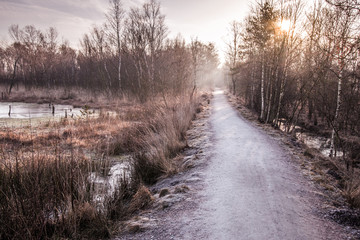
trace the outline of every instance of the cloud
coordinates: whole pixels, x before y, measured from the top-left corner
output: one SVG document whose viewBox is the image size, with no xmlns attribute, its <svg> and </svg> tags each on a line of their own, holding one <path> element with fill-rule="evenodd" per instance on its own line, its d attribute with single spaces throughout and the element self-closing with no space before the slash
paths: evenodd
<svg viewBox="0 0 360 240">
<path fill-rule="evenodd" d="M 3 0 L 1 4 L 10 7 L 14 7 L 18 10 L 24 9 L 36 11 L 38 13 L 43 13 L 47 11 L 55 13 L 73 15 L 80 17 L 89 19 L 93 18 L 97 18 L 103 14 L 107 7 L 107 1 L 95 0 L 45 0 L 47 1 L 39 0 L 17 0 L 13 1 Z"/>
<path fill-rule="evenodd" d="M 43 30 L 49 27 L 55 27 L 58 31 L 60 36 L 63 36 L 70 41 L 72 46 L 76 47 L 79 40 L 82 36 L 93 24 L 103 22 L 105 18 L 104 14 L 107 8 L 107 2 L 99 0 L 76 0 L 78 1 L 64 0 L 60 1 L 50 0 L 45 1 L 37 0 L 13 0 L 15 1 L 0 0 L 0 29 L 1 35 L 6 35 L 8 27 L 12 24 L 18 24 L 22 27 L 26 25 L 32 25 Z"/>
<path fill-rule="evenodd" d="M 31 24 L 40 29 L 45 29 L 51 26 L 56 28 L 61 36 L 69 40 L 73 47 L 77 47 L 80 38 L 89 31 L 92 25 L 97 24 L 102 24 L 105 20 L 105 13 L 109 7 L 109 0 L 0 0 L 0 35 L 2 40 L 6 36 L 8 27 L 12 24 L 18 24 L 22 27 Z M 231 20 L 240 20 L 247 11 L 250 3 L 255 2 L 255 0 L 180 0 L 161 0 L 162 13 L 166 15 L 166 23 L 169 27 L 170 37 L 175 37 L 179 32 L 188 41 L 193 37 L 198 37 L 200 41 L 213 42 L 220 48 L 219 53 L 223 53 L 224 40 L 229 23 Z M 124 8 L 128 10 L 133 7 L 140 7 L 146 0 L 123 0 Z"/>
</svg>

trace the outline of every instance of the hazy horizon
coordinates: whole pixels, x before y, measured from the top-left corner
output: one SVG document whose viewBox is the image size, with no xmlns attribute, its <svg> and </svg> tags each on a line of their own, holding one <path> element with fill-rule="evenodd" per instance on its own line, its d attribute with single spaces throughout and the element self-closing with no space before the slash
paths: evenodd
<svg viewBox="0 0 360 240">
<path fill-rule="evenodd" d="M 73 48 L 79 48 L 79 41 L 85 33 L 88 33 L 93 25 L 101 25 L 105 20 L 105 13 L 109 6 L 109 0 L 66 0 L 60 1 L 50 0 L 46 1 L 40 0 L 0 0 L 0 39 L 3 41 L 9 41 L 8 30 L 11 24 L 17 24 L 21 27 L 28 25 L 33 25 L 38 28 L 44 30 L 50 27 L 55 27 L 59 34 L 59 41 L 68 40 L 70 44 Z M 186 0 L 181 1 L 170 0 L 161 1 L 162 12 L 166 17 L 166 23 L 169 29 L 169 37 L 172 38 L 180 34 L 189 42 L 191 38 L 199 37 L 197 38 L 204 42 L 214 42 L 217 48 L 221 62 L 224 62 L 225 40 L 227 34 L 229 23 L 234 20 L 240 21 L 248 13 L 250 6 L 254 1 L 238 0 L 225 0 L 221 2 L 214 0 L 198 0 L 198 1 Z M 124 7 L 126 11 L 135 6 L 140 6 L 145 0 L 123 0 Z"/>
</svg>

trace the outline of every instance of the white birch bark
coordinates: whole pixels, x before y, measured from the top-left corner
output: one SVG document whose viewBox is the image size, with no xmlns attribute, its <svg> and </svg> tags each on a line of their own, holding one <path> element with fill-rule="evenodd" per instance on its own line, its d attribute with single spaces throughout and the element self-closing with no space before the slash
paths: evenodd
<svg viewBox="0 0 360 240">
<path fill-rule="evenodd" d="M 264 51 L 263 54 L 261 64 L 261 111 L 260 120 L 263 121 L 264 119 L 265 106 L 264 91 L 264 74 L 265 68 L 264 63 L 265 65 L 264 60 Z"/>
<path fill-rule="evenodd" d="M 338 120 L 339 112 L 341 104 L 341 100 L 342 84 L 342 79 L 343 71 L 342 66 L 339 75 L 338 82 L 337 101 L 335 114 L 332 129 L 331 141 L 330 150 L 330 157 L 336 156 L 335 141 L 336 129 Z"/>
</svg>

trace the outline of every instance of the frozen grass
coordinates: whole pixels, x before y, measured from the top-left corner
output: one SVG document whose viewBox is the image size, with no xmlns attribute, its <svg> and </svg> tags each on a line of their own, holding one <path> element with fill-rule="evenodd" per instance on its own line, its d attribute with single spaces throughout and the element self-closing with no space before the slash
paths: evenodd
<svg viewBox="0 0 360 240">
<path fill-rule="evenodd" d="M 174 98 L 166 103 L 129 104 L 129 102 L 120 103 L 114 110 L 117 114 L 100 114 L 99 118 L 65 119 L 58 123 L 53 122 L 33 128 L 0 128 L 0 239 L 35 239 L 58 238 L 105 238 L 111 235 L 112 223 L 125 218 L 129 215 L 151 204 L 152 198 L 144 184 L 153 183 L 160 177 L 175 173 L 179 170 L 179 151 L 186 146 L 185 134 L 198 110 L 200 98 L 189 102 L 189 98 Z M 132 179 L 122 179 L 113 195 L 106 197 L 103 209 L 98 209 L 94 201 L 94 190 L 89 178 L 91 172 L 104 170 L 108 164 L 100 161 L 94 161 L 93 156 L 97 159 L 104 159 L 110 155 L 119 155 L 124 153 L 134 155 Z"/>
</svg>

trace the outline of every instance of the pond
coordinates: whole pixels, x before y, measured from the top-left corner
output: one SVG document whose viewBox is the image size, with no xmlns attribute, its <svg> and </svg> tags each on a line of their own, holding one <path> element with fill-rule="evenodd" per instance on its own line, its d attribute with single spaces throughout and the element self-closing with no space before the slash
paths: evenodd
<svg viewBox="0 0 360 240">
<path fill-rule="evenodd" d="M 27 103 L 17 102 L 0 102 L 0 118 L 17 118 L 21 119 L 28 118 L 51 117 L 65 117 L 65 113 L 66 111 L 68 116 L 75 115 L 80 115 L 82 108 L 75 108 L 71 105 L 45 104 Z M 53 107 L 54 109 L 54 115 L 53 112 Z M 10 114 L 8 113 L 10 109 Z"/>
<path fill-rule="evenodd" d="M 49 104 L 24 103 L 22 102 L 0 102 L 0 126 L 16 126 L 35 125 L 41 122 L 55 120 L 59 120 L 66 117 L 79 117 L 84 115 L 85 113 L 83 108 L 75 108 L 71 105 Z M 87 113 L 94 113 L 94 110 L 88 110 Z"/>
</svg>

